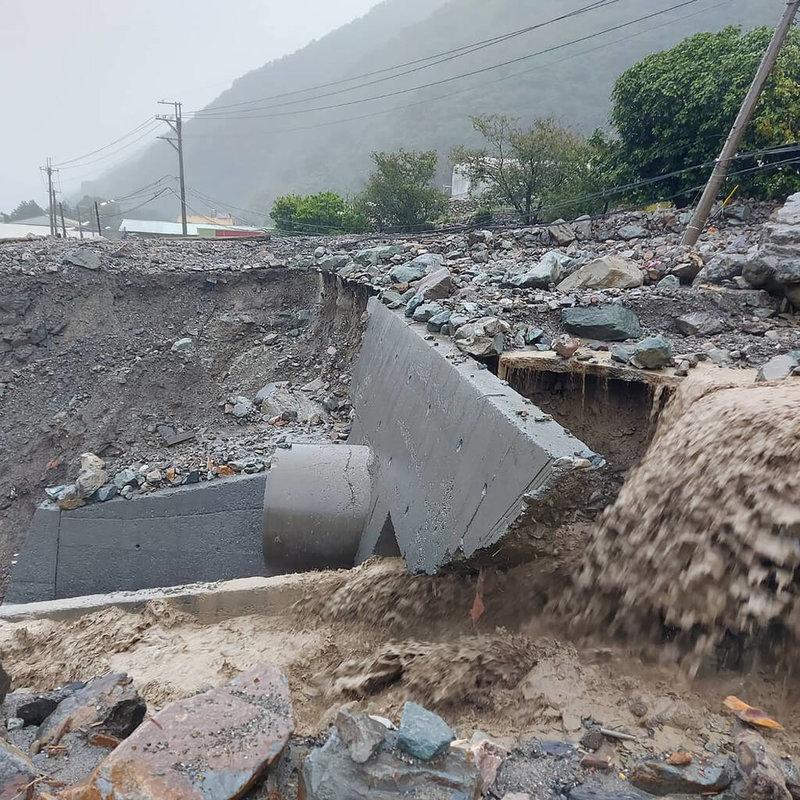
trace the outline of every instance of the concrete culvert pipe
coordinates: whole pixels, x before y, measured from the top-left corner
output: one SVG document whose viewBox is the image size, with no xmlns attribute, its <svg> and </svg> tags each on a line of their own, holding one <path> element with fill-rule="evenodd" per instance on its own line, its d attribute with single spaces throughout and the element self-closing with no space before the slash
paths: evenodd
<svg viewBox="0 0 800 800">
<path fill-rule="evenodd" d="M 353 566 L 370 505 L 371 485 L 369 466 L 371 451 L 367 446 L 295 445 L 290 450 L 280 451 L 275 457 L 266 482 L 263 527 L 263 550 L 266 567 L 271 574 L 319 569 L 348 568 Z"/>
</svg>

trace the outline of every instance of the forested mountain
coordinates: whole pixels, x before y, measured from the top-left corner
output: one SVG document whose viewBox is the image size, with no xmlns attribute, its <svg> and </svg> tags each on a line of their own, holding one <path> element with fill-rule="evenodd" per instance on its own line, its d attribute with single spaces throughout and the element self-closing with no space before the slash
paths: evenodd
<svg viewBox="0 0 800 800">
<path fill-rule="evenodd" d="M 608 125 L 609 94 L 620 73 L 649 53 L 669 47 L 692 33 L 736 24 L 748 27 L 778 22 L 785 0 L 696 0 L 674 9 L 682 0 L 605 0 L 601 7 L 466 54 L 449 51 L 559 17 L 589 4 L 589 0 L 385 0 L 368 14 L 303 49 L 243 76 L 205 110 L 185 122 L 186 167 L 190 206 L 205 214 L 213 207 L 236 212 L 233 206 L 265 212 L 278 194 L 327 190 L 358 192 L 369 171 L 371 150 L 435 149 L 441 153 L 439 181 L 449 183 L 449 152 L 454 145 L 474 141 L 469 116 L 486 113 L 508 113 L 524 119 L 552 115 L 586 133 Z M 159 141 L 135 159 L 101 177 L 90 189 L 96 193 L 116 197 L 176 171 L 174 152 L 167 144 Z M 431 66 L 429 61 L 413 63 L 439 53 L 450 53 Z M 631 21 L 672 8 L 669 12 L 629 25 Z M 401 63 L 412 66 L 380 73 Z M 350 83 L 337 83 L 367 73 Z"/>
</svg>

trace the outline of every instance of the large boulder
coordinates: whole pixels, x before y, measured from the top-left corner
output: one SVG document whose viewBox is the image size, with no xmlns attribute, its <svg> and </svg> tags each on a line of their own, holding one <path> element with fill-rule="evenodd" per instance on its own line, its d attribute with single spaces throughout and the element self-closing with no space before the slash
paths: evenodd
<svg viewBox="0 0 800 800">
<path fill-rule="evenodd" d="M 300 391 L 293 391 L 289 386 L 288 382 L 275 382 L 266 385 L 257 393 L 254 402 L 260 409 L 262 414 L 268 417 L 280 417 L 285 416 L 300 422 L 306 422 L 316 415 L 324 416 L 324 408 Z"/>
<path fill-rule="evenodd" d="M 577 336 L 605 341 L 621 341 L 642 337 L 642 331 L 639 321 L 634 313 L 621 305 L 613 304 L 604 306 L 584 308 L 567 308 L 562 311 L 562 322 L 567 331 Z"/>
<path fill-rule="evenodd" d="M 796 788 L 796 784 L 787 779 L 785 765 L 775 752 L 756 731 L 743 728 L 737 732 L 735 739 L 735 750 L 739 777 L 733 788 L 735 796 L 749 800 L 790 800 L 794 796 L 789 787 Z"/>
<path fill-rule="evenodd" d="M 75 787 L 61 795 L 66 800 L 221 800 L 241 798 L 280 755 L 294 729 L 292 705 L 287 679 L 273 666 L 260 666 L 245 672 L 219 688 L 173 703 L 157 714 L 120 745 L 99 765 L 85 785 Z"/>
<path fill-rule="evenodd" d="M 641 369 L 661 369 L 669 365 L 672 360 L 672 350 L 671 343 L 661 334 L 649 337 L 634 345 L 630 363 Z"/>
<path fill-rule="evenodd" d="M 355 253 L 354 260 L 363 265 L 377 265 L 381 260 L 390 258 L 396 255 L 402 255 L 405 248 L 401 245 L 388 245 L 365 249 Z"/>
<path fill-rule="evenodd" d="M 440 716 L 413 702 L 405 702 L 403 709 L 401 723 L 398 734 L 398 745 L 405 752 L 414 757 L 424 761 L 429 761 L 443 754 L 455 738 L 454 733 Z"/>
<path fill-rule="evenodd" d="M 614 288 L 623 289 L 639 287 L 643 285 L 643 276 L 640 269 L 635 263 L 617 256 L 605 256 L 583 266 L 558 284 L 557 289 L 563 292 L 570 292 L 581 289 L 603 289 Z"/>
<path fill-rule="evenodd" d="M 408 263 L 394 266 L 388 273 L 390 280 L 394 283 L 410 283 L 421 279 L 427 275 L 441 269 L 444 265 L 444 260 L 442 256 L 429 253 L 418 256 Z"/>
<path fill-rule="evenodd" d="M 81 267 L 91 270 L 98 270 L 101 266 L 101 260 L 97 253 L 86 248 L 80 248 L 66 254 L 63 259 L 63 263 Z"/>
<path fill-rule="evenodd" d="M 679 767 L 656 759 L 649 759 L 636 766 L 630 774 L 629 779 L 632 786 L 654 795 L 663 796 L 675 794 L 684 795 L 717 794 L 727 788 L 732 782 L 732 770 L 730 764 L 726 761 L 708 764 L 693 763 Z"/>
<path fill-rule="evenodd" d="M 435 270 L 421 279 L 415 286 L 417 294 L 423 295 L 426 300 L 439 300 L 448 297 L 453 291 L 453 287 L 452 276 L 449 269 L 442 267 Z"/>
<path fill-rule="evenodd" d="M 783 380 L 795 374 L 795 370 L 800 369 L 800 361 L 794 356 L 790 354 L 776 355 L 763 364 L 759 369 L 756 380 L 758 382 L 766 382 Z"/>
<path fill-rule="evenodd" d="M 510 285 L 520 288 L 538 288 L 545 289 L 559 281 L 565 267 L 573 261 L 571 257 L 557 251 L 550 251 L 544 255 L 538 263 L 521 274 L 514 275 L 506 280 Z"/>
<path fill-rule="evenodd" d="M 709 336 L 720 332 L 724 330 L 726 326 L 725 322 L 719 317 L 711 313 L 700 311 L 694 311 L 677 318 L 675 322 L 677 329 L 682 333 L 688 336 Z"/>
</svg>

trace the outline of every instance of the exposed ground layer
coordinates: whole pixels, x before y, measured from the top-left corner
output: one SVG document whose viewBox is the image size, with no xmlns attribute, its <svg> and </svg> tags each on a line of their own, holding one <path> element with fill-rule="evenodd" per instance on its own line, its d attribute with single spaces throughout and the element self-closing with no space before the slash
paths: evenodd
<svg viewBox="0 0 800 800">
<path fill-rule="evenodd" d="M 763 642 L 773 651 L 796 643 L 800 628 L 800 607 L 797 602 L 800 561 L 800 428 L 800 379 L 773 385 L 736 385 L 723 374 L 714 380 L 688 381 L 679 391 L 662 418 L 657 435 L 642 462 L 633 470 L 614 505 L 607 509 L 590 538 L 577 589 L 582 625 L 609 628 L 640 640 L 661 633 L 660 620 L 680 647 L 691 645 L 698 656 L 719 645 L 741 649 Z"/>
</svg>

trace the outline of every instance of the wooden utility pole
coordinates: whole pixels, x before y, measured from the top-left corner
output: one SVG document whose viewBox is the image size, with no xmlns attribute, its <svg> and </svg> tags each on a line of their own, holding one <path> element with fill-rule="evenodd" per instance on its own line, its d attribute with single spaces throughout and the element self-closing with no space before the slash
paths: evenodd
<svg viewBox="0 0 800 800">
<path fill-rule="evenodd" d="M 76 207 L 76 212 L 77 220 L 79 224 L 79 236 L 81 240 L 84 238 L 82 223 L 82 219 L 81 212 L 79 204 Z"/>
<path fill-rule="evenodd" d="M 160 115 L 156 119 L 166 122 L 175 134 L 175 139 L 168 137 L 157 137 L 168 142 L 178 153 L 179 169 L 182 234 L 185 238 L 188 234 L 186 203 L 182 128 L 182 103 L 178 102 L 158 101 L 163 105 L 172 105 L 174 109 L 174 118 Z"/>
<path fill-rule="evenodd" d="M 61 221 L 62 232 L 62 236 L 65 240 L 67 238 L 65 222 L 63 207 L 63 203 L 59 203 L 59 210 Z"/>
<path fill-rule="evenodd" d="M 49 217 L 50 235 L 56 235 L 56 221 L 54 203 L 54 192 L 52 176 L 53 174 L 52 163 L 52 159 L 48 156 L 46 170 L 48 181 L 48 197 Z"/>
<path fill-rule="evenodd" d="M 97 201 L 94 202 L 95 214 L 96 222 L 98 235 L 102 237 L 102 232 L 100 220 L 99 207 Z"/>
<path fill-rule="evenodd" d="M 715 202 L 720 189 L 727 176 L 729 166 L 735 157 L 744 134 L 756 108 L 765 85 L 773 69 L 800 7 L 800 0 L 789 0 L 782 19 L 763 58 L 739 113 L 727 139 L 691 221 L 683 236 L 682 245 L 694 246 L 701 235 Z"/>
</svg>

